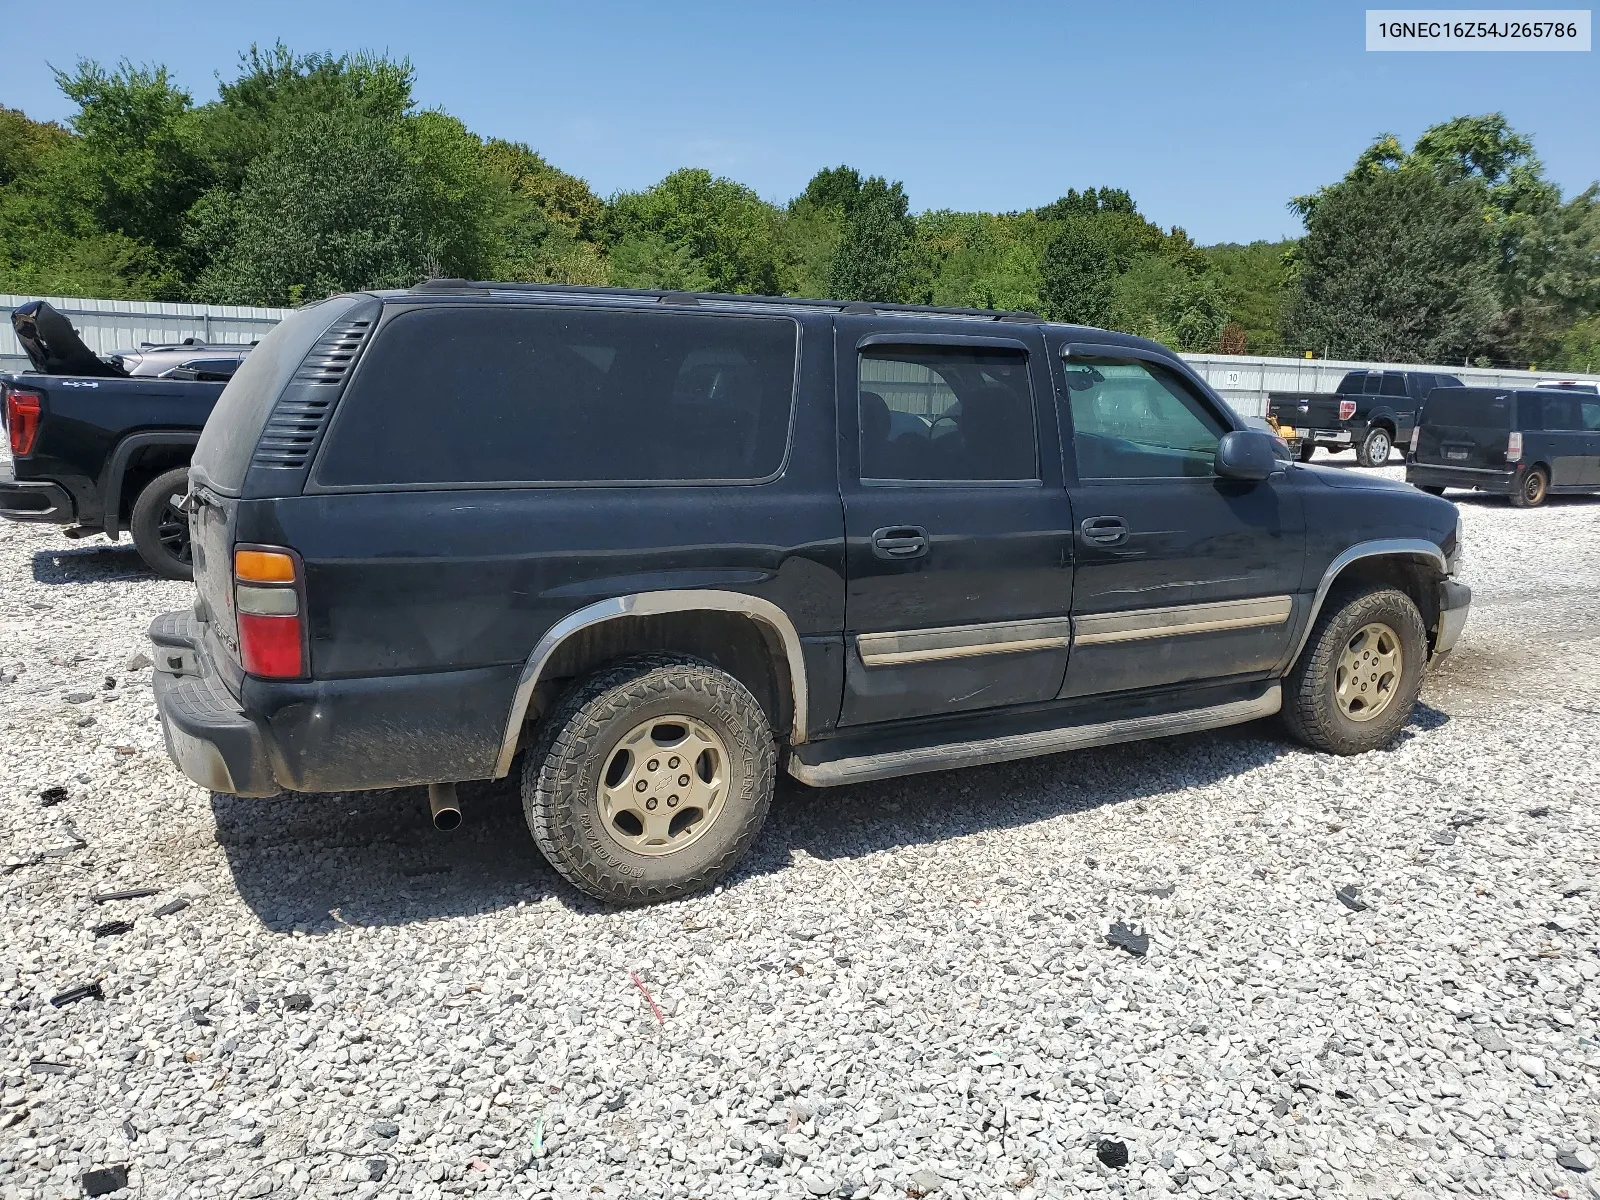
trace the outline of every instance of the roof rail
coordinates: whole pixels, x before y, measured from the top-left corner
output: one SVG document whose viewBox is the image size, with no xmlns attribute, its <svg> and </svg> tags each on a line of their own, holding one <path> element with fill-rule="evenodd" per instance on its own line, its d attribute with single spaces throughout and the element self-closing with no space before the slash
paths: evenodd
<svg viewBox="0 0 1600 1200">
<path fill-rule="evenodd" d="M 452 278 L 437 278 L 422 281 L 409 290 L 416 292 L 524 292 L 553 295 L 612 296 L 655 301 L 664 304 L 697 305 L 704 301 L 758 305 L 770 304 L 792 307 L 809 307 L 844 313 L 890 313 L 916 315 L 971 317 L 998 321 L 1043 322 L 1038 314 L 1020 310 L 1004 310 L 759 295 L 628 288 L 606 286 L 486 281 L 474 281 Z"/>
</svg>

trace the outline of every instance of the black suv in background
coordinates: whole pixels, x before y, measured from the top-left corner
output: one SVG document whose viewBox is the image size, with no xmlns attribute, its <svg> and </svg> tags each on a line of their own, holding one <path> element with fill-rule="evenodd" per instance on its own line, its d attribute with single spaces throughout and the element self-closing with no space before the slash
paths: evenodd
<svg viewBox="0 0 1600 1200">
<path fill-rule="evenodd" d="M 1292 432 L 1299 435 L 1301 461 L 1309 461 L 1317 445 L 1333 450 L 1355 449 L 1359 464 L 1365 467 L 1383 466 L 1395 445 L 1405 445 L 1414 425 L 1418 409 L 1435 387 L 1462 387 L 1462 381 L 1453 375 L 1414 371 L 1380 371 L 1359 370 L 1347 372 L 1334 393 L 1272 392 L 1268 394 L 1268 410 L 1286 437 Z"/>
<path fill-rule="evenodd" d="M 1542 387 L 1531 389 L 1466 388 L 1433 393 L 1422 411 L 1407 455 L 1407 481 L 1437 496 L 1450 486 L 1509 496 L 1515 506 L 1530 507 L 1542 504 L 1549 495 L 1600 492 L 1600 396 L 1573 388 Z"/>
<path fill-rule="evenodd" d="M 759 834 L 779 768 L 810 785 L 841 784 L 1229 725 L 1280 713 L 1304 743 L 1339 754 L 1385 745 L 1409 718 L 1428 661 L 1456 642 L 1471 596 L 1453 577 L 1459 537 L 1455 506 L 1398 483 L 1290 463 L 1272 434 L 1250 429 L 1169 350 L 1141 339 L 1016 313 L 439 280 L 410 291 L 341 296 L 295 312 L 244 361 L 205 429 L 190 472 L 196 606 L 155 622 L 157 697 L 171 755 L 194 781 L 247 795 L 427 785 L 438 823 L 458 821 L 455 782 L 507 776 L 519 756 L 526 817 L 540 849 L 573 885 L 607 900 L 635 903 L 683 894 L 723 877 Z"/>
</svg>

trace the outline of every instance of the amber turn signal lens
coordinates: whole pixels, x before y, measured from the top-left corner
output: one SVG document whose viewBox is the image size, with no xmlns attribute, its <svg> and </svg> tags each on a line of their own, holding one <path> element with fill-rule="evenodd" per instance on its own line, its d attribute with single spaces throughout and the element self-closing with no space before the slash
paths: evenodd
<svg viewBox="0 0 1600 1200">
<path fill-rule="evenodd" d="M 236 580 L 243 582 L 262 583 L 289 583 L 295 581 L 295 563 L 290 555 L 282 553 L 243 549 L 235 551 L 234 572 Z"/>
</svg>

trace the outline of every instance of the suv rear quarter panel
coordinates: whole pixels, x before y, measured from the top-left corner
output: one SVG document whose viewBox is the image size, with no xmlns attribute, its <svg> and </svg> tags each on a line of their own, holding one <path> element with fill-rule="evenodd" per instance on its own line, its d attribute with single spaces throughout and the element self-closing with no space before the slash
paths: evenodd
<svg viewBox="0 0 1600 1200">
<path fill-rule="evenodd" d="M 786 612 L 805 644 L 813 726 L 832 701 L 828 721 L 837 716 L 840 637 L 844 621 L 843 520 L 835 473 L 831 318 L 802 316 L 796 407 L 785 468 L 769 483 L 729 485 L 571 486 L 544 485 L 345 491 L 245 501 L 239 505 L 235 541 L 292 546 L 305 562 L 312 683 L 246 683 L 246 704 L 271 722 L 286 777 L 323 789 L 362 786 L 356 777 L 367 771 L 397 783 L 486 777 L 492 773 L 519 676 L 539 638 L 562 618 L 600 599 L 670 589 L 739 591 L 770 601 Z M 351 779 L 331 779 L 320 763 L 347 760 Z M 348 740 L 352 757 L 329 751 L 328 740 Z"/>
</svg>

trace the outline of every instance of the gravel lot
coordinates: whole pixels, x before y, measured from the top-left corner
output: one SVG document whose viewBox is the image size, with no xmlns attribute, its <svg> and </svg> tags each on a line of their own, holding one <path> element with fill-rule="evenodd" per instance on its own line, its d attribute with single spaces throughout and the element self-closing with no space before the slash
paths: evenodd
<svg viewBox="0 0 1600 1200">
<path fill-rule="evenodd" d="M 1600 731 L 1600 500 L 1557 501 L 1537 512 L 1465 497 L 1466 574 L 1477 600 L 1460 649 L 1430 681 L 1416 720 L 1390 751 L 1341 761 L 1294 748 L 1270 725 L 821 793 L 785 786 L 754 860 L 716 894 L 644 911 L 607 912 L 571 893 L 538 858 L 509 786 L 463 788 L 467 825 L 449 837 L 432 831 L 420 791 L 241 801 L 196 789 L 168 765 L 151 702 L 143 632 L 153 614 L 188 603 L 189 587 L 149 578 L 130 548 L 0 523 L 0 738 L 4 765 L 0 1198 L 81 1196 L 85 1171 L 126 1166 L 129 1196 L 903 1196 L 1252 1195 L 1289 1196 L 1600 1196 L 1600 1052 L 1597 1029 L 1595 750 Z M 1149 934 L 1143 958 L 1106 944 L 1114 920 Z M 103 994 L 53 1008 L 52 996 L 89 982 Z M 147 887 L 158 895 L 94 903 L 91 894 Z M 1353 885 L 1360 912 L 1334 895 Z"/>
</svg>

